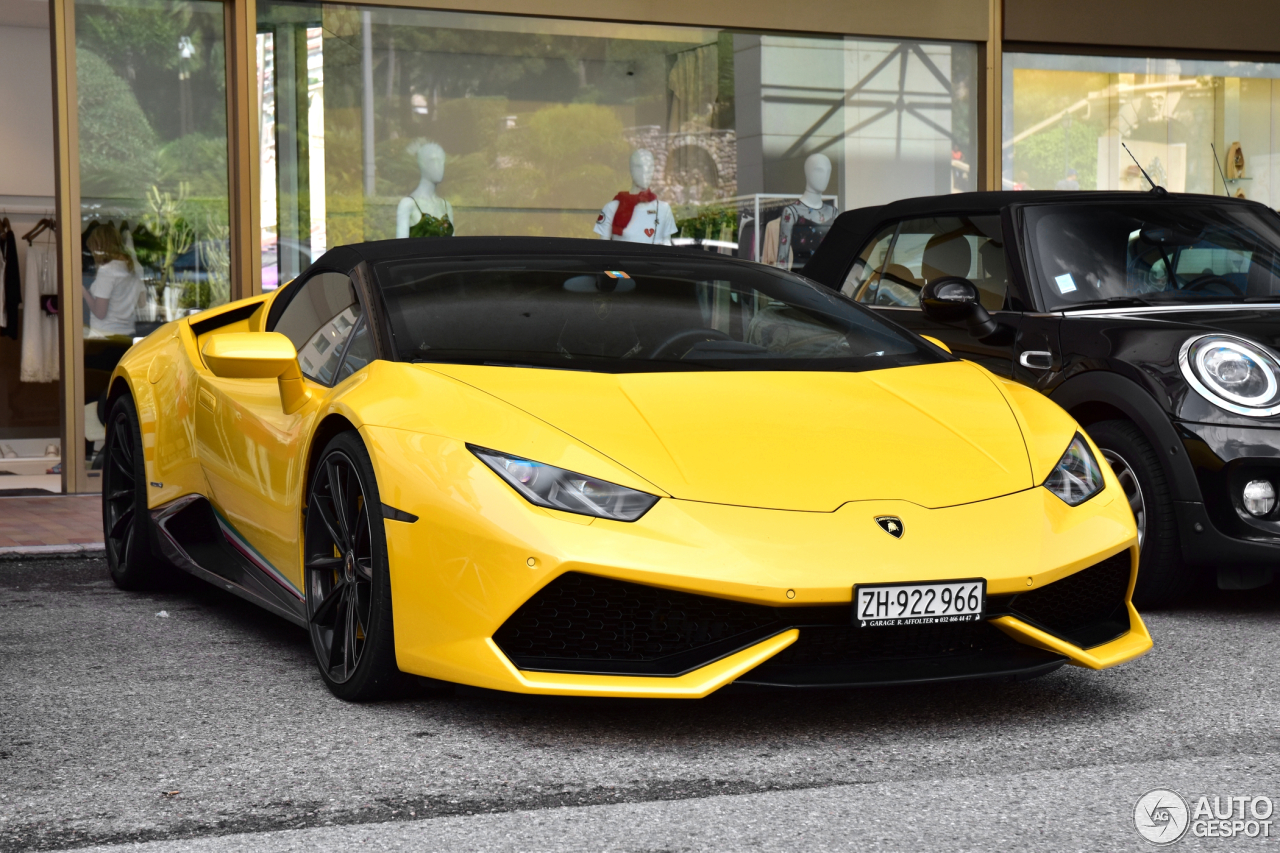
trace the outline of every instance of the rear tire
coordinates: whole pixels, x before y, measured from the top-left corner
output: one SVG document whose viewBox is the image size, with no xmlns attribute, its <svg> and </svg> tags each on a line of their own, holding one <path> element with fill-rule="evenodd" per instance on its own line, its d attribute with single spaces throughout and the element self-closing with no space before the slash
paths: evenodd
<svg viewBox="0 0 1280 853">
<path fill-rule="evenodd" d="M 1120 480 L 1139 526 L 1141 558 L 1133 598 L 1135 605 L 1148 609 L 1166 608 L 1178 603 L 1191 593 L 1197 575 L 1182 559 L 1174 502 L 1159 455 L 1136 425 L 1126 420 L 1109 420 L 1088 426 L 1088 432 Z"/>
<path fill-rule="evenodd" d="M 370 457 L 357 432 L 344 432 L 334 437 L 322 451 L 308 493 L 304 530 L 304 567 L 309 631 L 321 676 L 334 695 L 347 701 L 362 702 L 404 694 L 415 681 L 400 671 L 396 663 L 389 568 L 382 506 Z"/>
<path fill-rule="evenodd" d="M 115 401 L 108 416 L 103 455 L 103 497 L 102 502 L 105 550 L 110 575 L 117 587 L 126 590 L 140 590 L 152 584 L 164 564 L 155 554 L 155 534 L 147 503 L 147 484 L 141 435 L 136 409 L 131 397 L 126 394 Z"/>
</svg>

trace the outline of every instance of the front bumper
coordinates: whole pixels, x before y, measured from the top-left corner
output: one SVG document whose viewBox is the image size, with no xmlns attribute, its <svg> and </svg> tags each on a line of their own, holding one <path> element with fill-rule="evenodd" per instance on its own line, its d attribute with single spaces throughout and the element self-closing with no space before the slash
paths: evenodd
<svg viewBox="0 0 1280 853">
<path fill-rule="evenodd" d="M 1256 518 L 1244 510 L 1240 497 L 1244 484 L 1253 479 L 1268 478 L 1280 491 L 1280 428 L 1182 422 L 1178 425 L 1183 444 L 1193 465 L 1203 502 L 1178 502 L 1177 509 L 1185 560 L 1193 564 L 1218 566 L 1220 584 L 1225 588 L 1252 588 L 1269 583 L 1275 566 L 1280 565 L 1280 507 L 1265 518 Z"/>
<path fill-rule="evenodd" d="M 700 697 L 730 683 L 851 684 L 1040 674 L 1066 662 L 1097 669 L 1118 664 L 1150 649 L 1150 636 L 1127 600 L 1134 575 L 1130 568 L 1123 606 L 1129 628 L 1122 636 L 1087 649 L 1042 630 L 1010 613 L 980 624 L 992 646 L 1009 653 L 1001 665 L 972 667 L 973 658 L 936 661 L 931 671 L 911 676 L 902 665 L 866 669 L 854 679 L 779 677 L 784 650 L 797 657 L 822 626 L 788 618 L 739 644 L 722 644 L 710 658 L 662 672 L 537 669 L 502 645 L 501 629 L 532 597 L 569 573 L 719 600 L 730 605 L 793 614 L 850 608 L 853 584 L 984 577 L 991 602 L 1043 588 L 1113 556 L 1136 555 L 1133 520 L 1116 484 L 1080 507 L 1070 508 L 1042 488 L 977 503 L 931 511 L 905 501 L 853 501 L 830 513 L 788 512 L 663 499 L 639 521 L 630 524 L 567 515 L 530 506 L 455 441 L 401 430 L 365 427 L 384 502 L 420 517 L 416 523 L 386 522 L 392 579 L 397 658 L 401 670 L 439 679 L 506 691 L 569 695 Z M 907 533 L 899 540 L 887 535 L 873 520 L 882 514 L 900 517 Z"/>
</svg>

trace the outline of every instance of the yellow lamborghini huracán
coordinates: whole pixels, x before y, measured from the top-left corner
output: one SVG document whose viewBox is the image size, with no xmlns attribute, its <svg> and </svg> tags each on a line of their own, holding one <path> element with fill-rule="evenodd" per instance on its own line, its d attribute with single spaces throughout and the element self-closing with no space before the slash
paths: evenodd
<svg viewBox="0 0 1280 853">
<path fill-rule="evenodd" d="M 371 243 L 333 249 L 286 288 L 168 324 L 129 350 L 110 382 L 103 506 L 108 562 L 117 585 L 136 588 L 162 565 L 176 565 L 308 629 L 323 679 L 340 698 L 371 699 L 416 676 L 523 693 L 647 697 L 702 697 L 729 683 L 797 687 L 1034 677 L 1068 663 L 1099 670 L 1142 655 L 1152 642 L 1130 600 L 1137 560 L 1136 528 L 1123 492 L 1088 437 L 1054 404 L 891 324 L 844 297 L 784 271 L 703 252 L 592 241 L 459 238 Z"/>
</svg>

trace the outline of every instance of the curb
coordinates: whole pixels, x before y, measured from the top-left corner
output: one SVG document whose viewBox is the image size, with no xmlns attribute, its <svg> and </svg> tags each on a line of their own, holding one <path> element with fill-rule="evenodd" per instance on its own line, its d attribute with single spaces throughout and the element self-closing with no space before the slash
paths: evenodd
<svg viewBox="0 0 1280 853">
<path fill-rule="evenodd" d="M 100 558 L 105 555 L 104 543 L 93 543 L 53 545 L 39 545 L 0 547 L 0 562 L 48 559 L 89 559 Z"/>
</svg>

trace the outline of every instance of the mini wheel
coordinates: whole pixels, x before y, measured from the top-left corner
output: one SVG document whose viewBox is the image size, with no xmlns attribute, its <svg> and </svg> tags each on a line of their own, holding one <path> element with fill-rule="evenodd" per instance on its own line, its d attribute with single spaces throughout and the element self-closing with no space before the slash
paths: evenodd
<svg viewBox="0 0 1280 853">
<path fill-rule="evenodd" d="M 1119 480 L 1135 517 L 1141 553 L 1138 576 L 1133 597 L 1134 603 L 1141 608 L 1161 608 L 1176 604 L 1191 592 L 1196 574 L 1182 559 L 1173 497 L 1157 453 L 1137 426 L 1126 420 L 1110 420 L 1089 425 L 1088 431 Z"/>
</svg>

